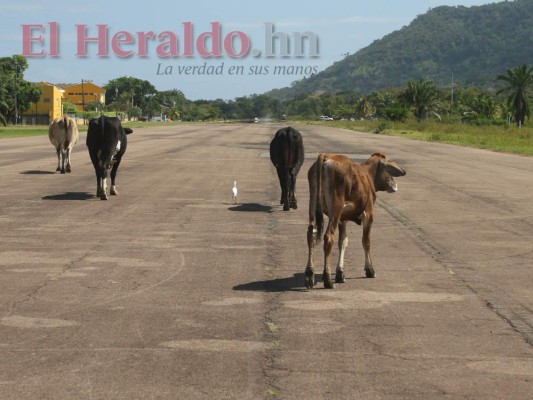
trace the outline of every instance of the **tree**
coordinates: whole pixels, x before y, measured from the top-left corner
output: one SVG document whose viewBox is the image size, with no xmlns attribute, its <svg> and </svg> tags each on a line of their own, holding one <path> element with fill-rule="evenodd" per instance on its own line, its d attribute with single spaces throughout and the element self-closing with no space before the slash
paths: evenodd
<svg viewBox="0 0 533 400">
<path fill-rule="evenodd" d="M 25 57 L 19 55 L 15 55 L 11 57 L 4 57 L 0 58 L 0 122 L 5 123 L 9 120 L 15 121 L 22 113 L 30 108 L 32 102 L 36 102 L 40 99 L 41 90 L 40 86 L 31 83 L 23 79 L 24 72 L 28 67 L 28 63 Z"/>
<path fill-rule="evenodd" d="M 126 92 L 131 104 L 131 107 L 144 105 L 145 100 L 145 96 L 151 94 L 155 94 L 157 91 L 153 85 L 149 81 L 131 77 L 121 77 L 109 81 L 105 86 L 106 92 L 106 103 L 108 104 L 121 98 Z"/>
<path fill-rule="evenodd" d="M 416 81 L 408 81 L 406 90 L 400 95 L 400 99 L 404 101 L 408 105 L 412 107 L 415 118 L 419 121 L 433 113 L 436 115 L 438 99 L 438 91 L 433 81 L 425 79 L 421 79 Z"/>
<path fill-rule="evenodd" d="M 357 100 L 355 105 L 355 109 L 357 113 L 360 117 L 367 118 L 371 116 L 375 111 L 375 107 L 367 96 L 362 96 Z"/>
<path fill-rule="evenodd" d="M 71 100 L 67 99 L 63 102 L 63 114 L 66 115 L 75 115 L 77 111 L 77 107 L 76 106 Z"/>
<path fill-rule="evenodd" d="M 496 79 L 506 83 L 507 85 L 496 93 L 499 94 L 505 92 L 509 92 L 509 96 L 507 100 L 508 105 L 513 115 L 516 124 L 520 127 L 524 124 L 526 117 L 530 118 L 530 110 L 528 97 L 533 84 L 533 66 L 529 67 L 526 63 L 512 69 L 508 69 L 506 75 L 499 75 Z"/>
</svg>

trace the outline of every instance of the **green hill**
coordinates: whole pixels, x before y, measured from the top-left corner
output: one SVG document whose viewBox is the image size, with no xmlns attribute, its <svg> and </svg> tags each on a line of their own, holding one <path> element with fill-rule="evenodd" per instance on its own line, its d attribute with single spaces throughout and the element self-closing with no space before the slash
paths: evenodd
<svg viewBox="0 0 533 400">
<path fill-rule="evenodd" d="M 353 91 L 366 93 L 390 87 L 403 87 L 408 80 L 423 78 L 434 80 L 438 86 L 450 86 L 452 77 L 457 84 L 487 88 L 494 87 L 496 75 L 505 73 L 506 69 L 522 64 L 533 64 L 533 0 L 514 0 L 473 7 L 458 7 L 443 6 L 432 9 L 416 18 L 407 26 L 386 36 L 329 67 L 320 73 L 294 83 L 291 87 L 272 91 L 267 94 L 282 99 L 291 98 L 301 94 L 313 93 L 318 91 L 333 92 Z"/>
</svg>

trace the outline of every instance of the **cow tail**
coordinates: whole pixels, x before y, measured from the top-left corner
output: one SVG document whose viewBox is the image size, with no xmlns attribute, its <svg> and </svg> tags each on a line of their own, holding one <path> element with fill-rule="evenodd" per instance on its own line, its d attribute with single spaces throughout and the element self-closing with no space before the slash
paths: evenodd
<svg viewBox="0 0 533 400">
<path fill-rule="evenodd" d="M 287 163 L 287 167 L 291 170 L 293 169 L 290 167 L 294 165 L 292 158 L 292 148 L 293 136 L 291 130 L 293 128 L 288 127 L 286 133 L 285 138 L 287 145 L 288 152 Z"/>
<path fill-rule="evenodd" d="M 63 144 L 64 151 L 65 150 L 67 150 L 70 144 L 69 129 L 69 122 L 67 118 L 67 116 L 63 116 L 63 121 L 65 133 L 65 138 Z"/>
<path fill-rule="evenodd" d="M 316 180 L 317 178 L 316 187 L 316 198 L 315 217 L 317 233 L 317 241 L 319 241 L 323 233 L 324 225 L 324 221 L 322 199 L 322 173 L 324 158 L 324 154 L 319 154 L 317 161 Z"/>
</svg>

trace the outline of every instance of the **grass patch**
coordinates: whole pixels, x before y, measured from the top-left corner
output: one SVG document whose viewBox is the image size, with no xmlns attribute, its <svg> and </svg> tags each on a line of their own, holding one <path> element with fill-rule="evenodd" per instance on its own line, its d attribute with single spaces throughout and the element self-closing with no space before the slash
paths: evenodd
<svg viewBox="0 0 533 400">
<path fill-rule="evenodd" d="M 34 136 L 48 135 L 48 126 L 41 125 L 35 126 L 20 126 L 8 125 L 7 127 L 0 126 L 0 139 L 5 138 L 27 137 Z M 187 122 L 174 122 L 170 121 L 164 122 L 147 122 L 133 121 L 131 122 L 124 122 L 122 126 L 134 129 L 139 129 L 151 127 L 169 126 L 183 124 Z M 87 132 L 87 125 L 80 125 L 78 127 L 79 132 Z"/>
<path fill-rule="evenodd" d="M 48 127 L 42 126 L 33 127 L 9 126 L 6 127 L 0 126 L 0 138 L 10 138 L 30 136 L 38 136 L 48 134 Z"/>
<path fill-rule="evenodd" d="M 533 155 L 533 127 L 527 126 L 520 128 L 513 126 L 501 126 L 491 125 L 479 126 L 458 122 L 449 122 L 427 121 L 417 122 L 413 120 L 404 122 L 378 121 L 344 121 L 314 122 L 309 123 L 335 127 L 358 131 L 382 134 L 432 142 L 453 144 L 462 146 L 479 148 L 502 152 L 529 155 Z"/>
</svg>

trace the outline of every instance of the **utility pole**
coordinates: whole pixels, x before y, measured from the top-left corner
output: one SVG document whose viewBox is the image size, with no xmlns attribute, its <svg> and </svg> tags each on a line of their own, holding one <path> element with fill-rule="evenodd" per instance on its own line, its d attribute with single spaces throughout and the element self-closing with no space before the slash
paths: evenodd
<svg viewBox="0 0 533 400">
<path fill-rule="evenodd" d="M 89 83 L 93 81 L 91 80 L 86 80 L 82 79 L 81 81 L 82 87 L 81 85 L 82 91 L 82 105 L 83 119 L 84 123 L 86 123 L 85 112 L 85 99 L 84 82 L 87 83 Z"/>
<path fill-rule="evenodd" d="M 18 66 L 19 66 L 18 62 L 14 62 L 15 68 L 15 80 L 14 95 L 15 121 L 15 125 L 19 124 L 18 123 L 18 87 L 17 89 L 18 83 Z"/>
</svg>

